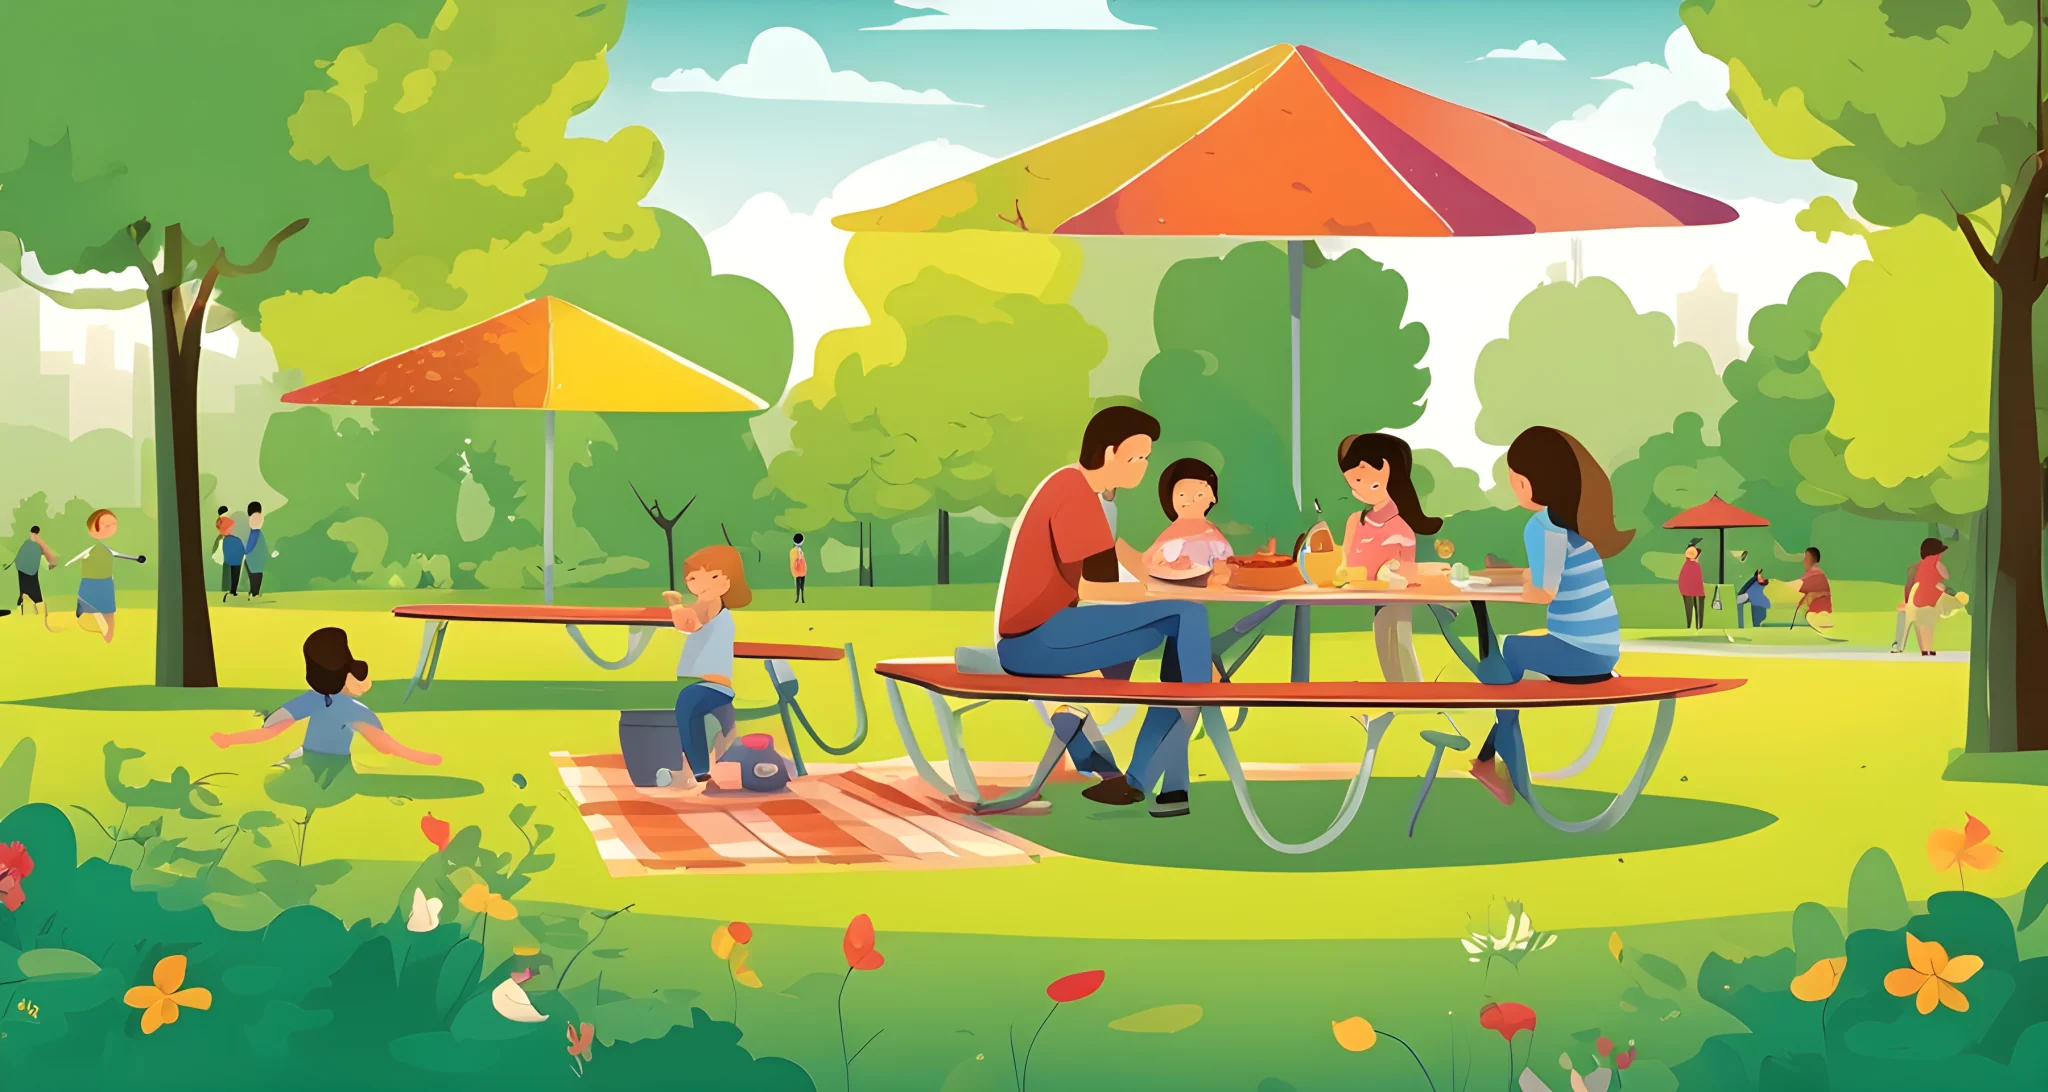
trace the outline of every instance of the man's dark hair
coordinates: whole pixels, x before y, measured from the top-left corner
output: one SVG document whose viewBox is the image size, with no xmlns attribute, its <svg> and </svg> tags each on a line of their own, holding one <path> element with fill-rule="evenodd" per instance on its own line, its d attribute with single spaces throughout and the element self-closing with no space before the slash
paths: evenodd
<svg viewBox="0 0 2048 1092">
<path fill-rule="evenodd" d="M 800 545 L 804 542 L 804 537 L 802 533 L 797 533 L 793 535 L 793 544 Z"/>
<path fill-rule="evenodd" d="M 217 515 L 223 515 L 227 514 L 228 510 L 227 506 L 222 505 L 217 508 Z"/>
<path fill-rule="evenodd" d="M 1818 547 L 1810 546 L 1805 549 L 1805 553 L 1811 556 L 1815 564 L 1819 564 L 1822 558 L 1822 554 Z"/>
<path fill-rule="evenodd" d="M 246 511 L 250 514 L 257 514 L 262 512 L 262 505 L 258 502 L 250 502 L 247 507 Z"/>
<path fill-rule="evenodd" d="M 29 530 L 31 534 L 40 534 L 40 525 L 32 525 Z"/>
<path fill-rule="evenodd" d="M 1923 559 L 1944 553 L 1948 547 L 1940 538 L 1930 537 L 1924 540 L 1920 548 L 1920 555 Z"/>
<path fill-rule="evenodd" d="M 1100 469 L 1105 465 L 1106 451 L 1121 445 L 1132 437 L 1143 435 L 1155 441 L 1161 436 L 1161 428 L 1158 420 L 1148 413 L 1135 407 L 1118 405 L 1104 408 L 1093 416 L 1084 430 L 1079 461 L 1079 465 L 1086 469 Z"/>
</svg>

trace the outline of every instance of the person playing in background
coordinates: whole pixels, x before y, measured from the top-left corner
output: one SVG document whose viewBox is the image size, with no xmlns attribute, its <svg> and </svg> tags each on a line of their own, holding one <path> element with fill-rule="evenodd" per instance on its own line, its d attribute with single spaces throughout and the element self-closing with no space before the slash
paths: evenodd
<svg viewBox="0 0 2048 1092">
<path fill-rule="evenodd" d="M 96 509 L 89 514 L 86 521 L 87 533 L 97 541 L 65 564 L 80 563 L 81 577 L 77 595 L 76 616 L 92 615 L 106 644 L 114 638 L 116 603 L 112 561 L 117 558 L 146 563 L 146 555 L 126 555 L 112 549 L 104 543 L 118 531 L 118 520 L 110 510 Z"/>
<path fill-rule="evenodd" d="M 209 737 L 220 748 L 263 742 L 274 738 L 296 723 L 306 723 L 303 743 L 287 759 L 306 761 L 319 781 L 330 782 L 341 767 L 350 766 L 353 741 L 360 736 L 381 753 L 421 765 L 438 766 L 443 761 L 439 755 L 409 748 L 386 733 L 378 716 L 359 700 L 372 688 L 368 664 L 352 655 L 345 630 L 330 626 L 311 633 L 302 646 L 308 690 L 270 714 L 261 727 L 240 732 L 216 732 Z"/>
<path fill-rule="evenodd" d="M 745 578 L 742 555 L 732 546 L 716 545 L 699 549 L 684 561 L 684 581 L 695 602 L 685 607 L 680 591 L 662 592 L 674 627 L 686 634 L 684 650 L 677 667 L 677 677 L 695 679 L 680 690 L 674 708 L 684 758 L 698 786 L 711 781 L 713 754 L 703 726 L 706 717 L 732 704 L 735 694 L 733 682 L 735 627 L 732 611 L 749 605 L 752 595 Z M 656 773 L 657 786 L 671 786 L 675 772 L 663 768 Z"/>
<path fill-rule="evenodd" d="M 1700 540 L 1696 538 L 1686 545 L 1678 576 L 1678 588 L 1683 602 L 1686 629 L 1704 629 L 1705 589 L 1699 544 Z"/>
<path fill-rule="evenodd" d="M 1929 537 L 1924 540 L 1920 548 L 1921 559 L 1915 567 L 1907 599 L 1918 645 L 1922 656 L 1935 657 L 1935 628 L 1940 616 L 1940 605 L 1947 590 L 1945 584 L 1949 573 L 1941 559 L 1947 547 L 1939 538 Z"/>
<path fill-rule="evenodd" d="M 1592 683 L 1610 678 L 1619 656 L 1620 624 L 1618 609 L 1604 570 L 1604 561 L 1625 549 L 1635 534 L 1615 527 L 1611 481 L 1578 440 L 1557 429 L 1539 426 L 1522 431 L 1506 453 L 1510 488 L 1522 507 L 1534 512 L 1524 530 L 1524 542 L 1529 560 L 1529 578 L 1522 599 L 1546 606 L 1546 632 L 1511 636 L 1501 643 L 1501 656 L 1466 661 L 1483 683 L 1515 683 L 1532 671 L 1560 683 Z M 1512 805 L 1516 788 L 1495 767 L 1496 743 L 1520 753 L 1519 710 L 1499 710 L 1494 727 L 1471 767 L 1472 775 L 1505 806 Z M 1463 659 L 1470 654 L 1453 642 Z"/>
<path fill-rule="evenodd" d="M 235 533 L 235 522 L 226 506 L 219 506 L 215 523 L 217 536 L 215 550 L 223 567 L 222 576 L 223 603 L 238 593 L 239 577 L 243 562 L 244 546 L 243 540 Z"/>
<path fill-rule="evenodd" d="M 1739 628 L 1743 628 L 1746 607 L 1751 628 L 1763 628 L 1770 605 L 1765 588 L 1770 582 L 1758 568 L 1739 590 L 1736 599 L 1736 618 Z"/>
<path fill-rule="evenodd" d="M 22 610 L 25 617 L 34 612 L 40 611 L 46 629 L 53 631 L 40 583 L 41 568 L 46 564 L 54 568 L 56 564 L 55 552 L 43 541 L 39 526 L 30 526 L 28 538 L 24 539 L 15 556 L 13 564 L 17 572 L 17 596 L 16 609 Z"/>
<path fill-rule="evenodd" d="M 1217 473 L 1206 463 L 1196 458 L 1184 458 L 1171 463 L 1160 476 L 1159 495 L 1162 508 L 1170 522 L 1143 557 L 1153 576 L 1183 582 L 1222 583 L 1228 572 L 1226 560 L 1233 550 L 1225 535 L 1207 518 L 1220 496 Z"/>
<path fill-rule="evenodd" d="M 263 510 L 260 502 L 250 502 L 247 508 L 248 533 L 243 552 L 243 566 L 249 576 L 249 596 L 252 601 L 260 597 L 262 580 L 269 555 L 269 546 L 262 532 Z"/>
<path fill-rule="evenodd" d="M 1339 444 L 1337 463 L 1352 494 L 1366 508 L 1347 517 L 1343 538 L 1344 567 L 1350 580 L 1383 580 L 1389 562 L 1408 580 L 1415 579 L 1417 534 L 1436 534 L 1443 521 L 1424 512 L 1412 480 L 1413 455 L 1409 444 L 1392 434 L 1374 433 L 1348 436 Z M 1412 606 L 1395 604 L 1379 607 L 1372 624 L 1376 649 L 1384 677 L 1389 681 L 1422 682 L 1421 669 L 1412 645 Z"/>
<path fill-rule="evenodd" d="M 795 584 L 795 602 L 800 604 L 805 602 L 805 589 L 808 565 L 803 548 L 804 537 L 800 532 L 793 535 L 793 543 L 789 557 L 790 572 Z"/>
<path fill-rule="evenodd" d="M 1817 547 L 1809 546 L 1802 555 L 1803 572 L 1798 585 L 1801 597 L 1795 611 L 1803 605 L 1808 624 L 1818 632 L 1832 628 L 1832 607 L 1831 590 L 1827 576 L 1820 567 L 1821 552 Z"/>
</svg>

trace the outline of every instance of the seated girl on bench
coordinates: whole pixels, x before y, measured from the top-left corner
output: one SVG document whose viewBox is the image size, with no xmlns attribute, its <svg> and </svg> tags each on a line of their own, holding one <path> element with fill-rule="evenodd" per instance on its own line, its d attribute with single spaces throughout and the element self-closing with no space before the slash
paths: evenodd
<svg viewBox="0 0 2048 1092">
<path fill-rule="evenodd" d="M 1608 679 L 1619 658 L 1620 618 L 1602 563 L 1625 548 L 1635 534 L 1615 527 L 1611 484 L 1602 468 L 1576 439 L 1560 430 L 1539 426 L 1521 432 L 1506 455 L 1511 490 L 1523 508 L 1533 511 L 1523 533 L 1530 573 L 1522 600 L 1546 605 L 1546 633 L 1506 637 L 1499 658 L 1479 661 L 1481 682 L 1501 684 L 1519 681 L 1530 671 L 1562 682 L 1588 682 Z M 1519 750 L 1519 710 L 1503 709 L 1470 772 L 1505 806 L 1512 806 L 1515 790 L 1495 765 L 1496 741 Z"/>
<path fill-rule="evenodd" d="M 749 605 L 752 597 L 739 551 L 731 546 L 715 545 L 696 550 L 684 562 L 684 580 L 695 601 L 684 607 L 679 591 L 663 592 L 674 626 L 687 635 L 676 676 L 696 679 L 681 690 L 674 707 L 684 757 L 697 785 L 710 782 L 713 757 L 703 727 L 704 717 L 732 704 L 735 696 L 733 685 L 735 626 L 731 611 Z M 656 785 L 669 786 L 675 774 L 665 769 L 656 772 Z"/>
</svg>

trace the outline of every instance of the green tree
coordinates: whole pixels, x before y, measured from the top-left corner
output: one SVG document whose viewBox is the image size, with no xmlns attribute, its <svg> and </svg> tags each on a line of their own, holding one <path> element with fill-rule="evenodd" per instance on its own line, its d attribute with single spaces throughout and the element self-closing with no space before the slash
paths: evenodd
<svg viewBox="0 0 2048 1092">
<path fill-rule="evenodd" d="M 1981 750 L 2048 749 L 2048 675 L 2031 667 L 2048 659 L 2048 610 L 2043 610 L 2043 476 L 2034 312 L 2048 281 L 2042 255 L 2044 195 L 2048 195 L 2048 126 L 2042 123 L 2041 8 L 2024 0 L 1992 0 L 1968 4 L 1782 4 L 1766 0 L 1685 0 L 1680 13 L 1702 50 L 1730 63 L 1730 98 L 1772 150 L 1856 183 L 1856 212 L 1881 227 L 1905 227 L 1922 215 L 1955 222 L 1993 290 L 1989 324 L 1973 309 L 1989 346 L 1986 497 L 1978 561 L 1987 592 L 1973 612 L 1968 747 Z M 1981 228 L 1969 212 L 1988 209 L 1996 230 Z M 1936 324 L 1944 317 L 1923 306 L 1922 318 Z M 1830 379 L 1840 410 L 1845 386 Z"/>
<path fill-rule="evenodd" d="M 868 370 L 856 355 L 841 363 L 828 404 L 798 403 L 794 408 L 796 450 L 778 456 L 772 468 L 779 488 L 799 504 L 782 518 L 792 530 L 806 531 L 855 518 L 886 520 L 933 515 L 935 575 L 940 584 L 950 581 L 950 516 L 979 509 L 999 517 L 1015 516 L 1041 478 L 1076 455 L 1079 431 L 1093 408 L 1088 375 L 1107 353 L 1106 337 L 1069 305 L 986 288 L 966 278 L 931 266 L 888 296 L 884 311 L 904 327 L 904 353 L 897 363 Z"/>
<path fill-rule="evenodd" d="M 11 4 L 0 10 L 0 40 L 24 44 L 0 72 L 0 225 L 16 234 L 47 271 L 139 272 L 149 289 L 157 440 L 156 506 L 164 516 L 152 561 L 161 568 L 155 680 L 161 685 L 212 686 L 216 677 L 205 587 L 195 417 L 200 333 L 213 297 L 246 316 L 264 299 L 290 288 L 333 288 L 373 267 L 372 241 L 392 228 L 386 197 L 366 175 L 295 156 L 287 119 L 329 80 L 320 67 L 392 22 L 427 23 L 435 5 L 409 0 L 284 7 L 251 0 L 221 0 L 200 17 L 187 8 L 125 0 L 100 6 L 88 19 L 73 5 Z"/>
<path fill-rule="evenodd" d="M 1227 532 L 1291 540 L 1307 519 L 1293 498 L 1288 275 L 1285 250 L 1268 243 L 1248 243 L 1218 258 L 1191 258 L 1173 264 L 1159 285 L 1154 314 L 1158 352 L 1146 365 L 1140 381 L 1140 400 L 1161 420 L 1164 433 L 1155 463 L 1192 455 L 1216 467 L 1223 494 L 1217 510 Z M 1357 250 L 1330 261 L 1310 245 L 1303 280 L 1302 375 L 1302 452 L 1305 501 L 1317 497 L 1341 506 L 1344 486 L 1333 465 L 1338 443 L 1348 434 L 1397 429 L 1413 424 L 1423 412 L 1431 374 L 1420 364 L 1430 340 L 1423 324 L 1404 320 L 1409 295 L 1404 277 Z M 1155 506 L 1140 505 L 1144 526 L 1157 527 L 1164 519 Z"/>
<path fill-rule="evenodd" d="M 1664 423 L 1685 412 L 1717 415 L 1730 401 L 1704 348 L 1676 341 L 1673 320 L 1658 311 L 1638 313 L 1621 287 L 1604 278 L 1590 277 L 1577 283 L 1557 282 L 1538 287 L 1517 304 L 1511 316 L 1508 337 L 1488 343 L 1476 361 L 1474 379 L 1482 408 L 1475 425 L 1478 437 L 1505 447 L 1525 428 L 1540 424 L 1560 428 L 1576 436 L 1603 465 L 1615 466 L 1634 457 L 1640 445 Z"/>
</svg>

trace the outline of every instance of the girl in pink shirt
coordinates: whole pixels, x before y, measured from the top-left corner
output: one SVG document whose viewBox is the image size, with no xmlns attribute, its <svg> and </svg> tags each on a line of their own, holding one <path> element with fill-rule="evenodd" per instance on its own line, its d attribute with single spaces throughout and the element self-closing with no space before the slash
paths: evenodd
<svg viewBox="0 0 2048 1092">
<path fill-rule="evenodd" d="M 1367 507 L 1347 518 L 1343 540 L 1345 568 L 1351 580 L 1383 580 L 1389 561 L 1399 564 L 1395 570 L 1410 580 L 1415 576 L 1417 533 L 1435 534 L 1443 522 L 1424 513 L 1411 478 L 1413 455 L 1409 444 L 1392 434 L 1375 433 L 1347 436 L 1340 444 L 1337 461 L 1353 496 Z M 1422 681 L 1422 675 L 1412 647 L 1412 608 L 1404 604 L 1380 607 L 1374 618 L 1374 638 L 1384 675 L 1390 681 Z"/>
</svg>

